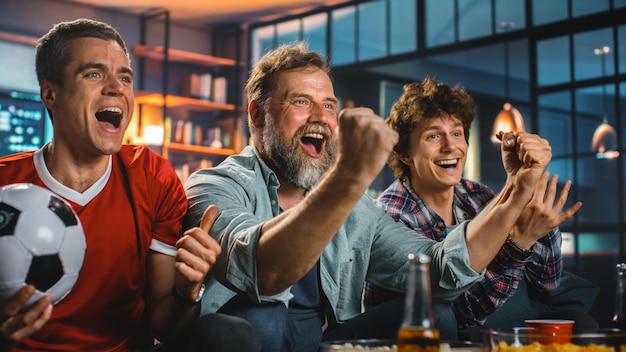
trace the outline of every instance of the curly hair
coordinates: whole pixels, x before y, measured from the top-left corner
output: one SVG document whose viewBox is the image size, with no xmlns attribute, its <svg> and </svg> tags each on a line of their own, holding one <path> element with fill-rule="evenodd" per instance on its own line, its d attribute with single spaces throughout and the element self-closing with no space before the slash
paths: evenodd
<svg viewBox="0 0 626 352">
<path fill-rule="evenodd" d="M 409 167 L 400 160 L 398 155 L 403 155 L 408 153 L 411 143 L 410 133 L 431 119 L 438 118 L 444 115 L 454 116 L 462 121 L 466 142 L 469 138 L 469 129 L 474 117 L 474 106 L 473 99 L 470 94 L 466 92 L 464 88 L 458 84 L 453 87 L 445 83 L 437 82 L 433 77 L 427 77 L 421 82 L 415 82 L 404 85 L 402 96 L 392 106 L 390 115 L 386 120 L 387 124 L 399 133 L 399 141 L 389 158 L 388 163 L 397 179 L 408 179 L 410 172 Z"/>
<path fill-rule="evenodd" d="M 284 44 L 267 53 L 254 66 L 246 83 L 247 101 L 258 100 L 266 109 L 269 102 L 269 97 L 275 88 L 274 82 L 276 77 L 281 73 L 285 71 L 313 66 L 323 70 L 330 76 L 330 68 L 327 62 L 322 55 L 317 52 L 309 50 L 306 42 L 297 42 L 289 44 Z M 248 115 L 248 123 L 251 134 L 254 134 L 254 127 Z"/>
</svg>

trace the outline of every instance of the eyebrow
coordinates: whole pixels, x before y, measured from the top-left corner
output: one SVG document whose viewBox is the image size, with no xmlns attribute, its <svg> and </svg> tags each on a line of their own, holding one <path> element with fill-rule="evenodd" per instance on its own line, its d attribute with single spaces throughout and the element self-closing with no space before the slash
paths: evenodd
<svg viewBox="0 0 626 352">
<path fill-rule="evenodd" d="M 286 96 L 290 99 L 296 98 L 300 97 L 310 99 L 308 100 L 313 100 L 313 98 L 311 95 L 303 93 L 293 93 Z M 335 104 L 339 103 L 338 102 L 338 100 L 334 97 L 327 97 L 322 100 L 324 101 L 329 101 Z"/>
<path fill-rule="evenodd" d="M 100 70 L 105 71 L 107 70 L 107 66 L 101 63 L 93 62 L 89 62 L 79 66 L 76 71 L 78 73 L 91 69 L 96 69 Z M 118 73 L 131 75 L 134 79 L 134 73 L 132 69 L 129 67 L 125 66 L 117 70 Z"/>
</svg>

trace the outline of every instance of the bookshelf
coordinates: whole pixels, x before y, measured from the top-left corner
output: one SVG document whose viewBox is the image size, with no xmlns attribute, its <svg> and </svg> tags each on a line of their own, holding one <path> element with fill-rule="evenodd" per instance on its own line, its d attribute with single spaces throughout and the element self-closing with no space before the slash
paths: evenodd
<svg viewBox="0 0 626 352">
<path fill-rule="evenodd" d="M 135 92 L 138 120 L 138 133 L 148 125 L 158 125 L 163 132 L 162 143 L 151 148 L 170 160 L 185 182 L 187 174 L 199 168 L 214 165 L 230 155 L 234 154 L 242 149 L 242 138 L 240 131 L 243 117 L 238 96 L 242 63 L 234 59 L 215 56 L 169 47 L 167 18 L 170 13 L 165 12 L 142 17 L 142 43 L 132 46 L 132 54 L 139 62 L 139 88 Z M 145 45 L 145 34 L 149 21 L 159 16 L 165 16 L 165 32 L 164 45 Z"/>
</svg>

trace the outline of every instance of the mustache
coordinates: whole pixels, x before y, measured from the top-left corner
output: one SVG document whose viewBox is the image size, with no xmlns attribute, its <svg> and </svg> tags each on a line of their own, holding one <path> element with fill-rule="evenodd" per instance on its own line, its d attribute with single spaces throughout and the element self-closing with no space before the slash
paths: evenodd
<svg viewBox="0 0 626 352">
<path fill-rule="evenodd" d="M 299 140 L 299 139 L 308 134 L 312 133 L 323 134 L 325 141 L 330 141 L 332 137 L 332 132 L 329 126 L 324 124 L 318 124 L 314 123 L 312 124 L 308 124 L 298 129 L 295 134 L 294 138 Z"/>
</svg>

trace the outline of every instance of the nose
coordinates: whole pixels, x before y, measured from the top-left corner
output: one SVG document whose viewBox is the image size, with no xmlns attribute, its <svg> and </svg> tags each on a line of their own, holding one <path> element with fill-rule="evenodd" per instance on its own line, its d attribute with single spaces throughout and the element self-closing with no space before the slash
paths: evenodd
<svg viewBox="0 0 626 352">
<path fill-rule="evenodd" d="M 105 95 L 122 95 L 123 84 L 117 77 L 109 76 L 105 79 L 103 90 L 103 91 Z"/>
<path fill-rule="evenodd" d="M 309 119 L 310 122 L 315 122 L 324 124 L 328 125 L 332 114 L 329 109 L 325 108 L 325 103 L 313 103 L 310 108 L 310 112 Z"/>
<path fill-rule="evenodd" d="M 452 141 L 448 135 L 443 135 L 441 139 L 441 149 L 445 151 L 452 149 Z"/>
</svg>

